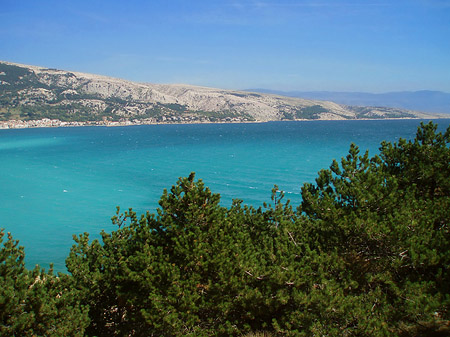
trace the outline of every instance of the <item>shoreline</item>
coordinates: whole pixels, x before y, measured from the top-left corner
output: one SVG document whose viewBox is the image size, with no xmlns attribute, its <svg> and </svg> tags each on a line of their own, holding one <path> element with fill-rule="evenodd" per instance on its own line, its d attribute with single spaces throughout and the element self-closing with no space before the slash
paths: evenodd
<svg viewBox="0 0 450 337">
<path fill-rule="evenodd" d="M 170 125 L 193 124 L 222 124 L 231 123 L 235 124 L 252 123 L 262 123 L 266 121 L 255 121 L 233 120 L 219 121 L 215 122 L 209 121 L 194 121 L 160 122 L 145 120 L 140 120 L 106 121 L 79 121 L 67 122 L 56 119 L 49 119 L 46 118 L 38 120 L 30 120 L 26 121 L 22 120 L 18 120 L 0 121 L 0 130 L 17 129 L 40 128 L 76 127 L 96 126 L 111 127 L 129 126 L 148 125 Z"/>
<path fill-rule="evenodd" d="M 234 120 L 216 121 L 218 122 L 208 121 L 194 121 L 160 122 L 145 120 L 140 120 L 106 121 L 88 121 L 84 122 L 80 121 L 67 122 L 56 119 L 50 119 L 30 120 L 26 121 L 20 120 L 16 120 L 0 121 L 0 130 L 20 129 L 39 128 L 77 127 L 95 126 L 114 127 L 128 126 L 149 125 L 173 125 L 196 124 L 236 124 L 259 123 L 277 122 L 312 121 L 363 121 L 398 120 L 415 120 L 428 119 L 432 120 L 439 119 L 450 119 L 450 114 L 449 116 L 417 117 L 393 118 L 380 118 L 372 119 L 368 118 L 354 119 L 306 119 L 288 120 L 254 121 Z"/>
</svg>

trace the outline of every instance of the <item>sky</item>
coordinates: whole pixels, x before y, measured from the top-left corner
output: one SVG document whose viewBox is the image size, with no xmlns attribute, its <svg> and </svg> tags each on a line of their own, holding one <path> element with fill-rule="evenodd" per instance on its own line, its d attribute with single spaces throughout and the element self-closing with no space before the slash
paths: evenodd
<svg viewBox="0 0 450 337">
<path fill-rule="evenodd" d="M 290 91 L 355 91 L 379 93 L 393 91 L 437 90 L 450 92 L 450 0 L 266 0 L 129 0 L 125 1 L 107 0 L 0 0 L 0 60 L 38 66 L 105 75 L 139 82 L 160 83 L 181 83 L 228 89 L 260 88 Z"/>
</svg>

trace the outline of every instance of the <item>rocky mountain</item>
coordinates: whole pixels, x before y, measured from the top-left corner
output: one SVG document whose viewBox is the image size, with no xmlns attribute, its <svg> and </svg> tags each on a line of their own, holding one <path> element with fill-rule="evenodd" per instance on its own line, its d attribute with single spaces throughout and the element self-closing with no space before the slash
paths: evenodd
<svg viewBox="0 0 450 337">
<path fill-rule="evenodd" d="M 0 120 L 5 121 L 12 120 L 33 121 L 47 119 L 68 122 L 100 123 L 116 122 L 137 124 L 144 123 L 234 122 L 320 119 L 324 120 L 382 118 L 429 118 L 434 116 L 418 112 L 394 108 L 376 107 L 359 107 L 339 104 L 328 101 L 313 100 L 242 91 L 236 91 L 177 84 L 166 85 L 160 84 L 139 83 L 97 75 L 59 70 L 4 62 L 0 62 Z"/>
</svg>

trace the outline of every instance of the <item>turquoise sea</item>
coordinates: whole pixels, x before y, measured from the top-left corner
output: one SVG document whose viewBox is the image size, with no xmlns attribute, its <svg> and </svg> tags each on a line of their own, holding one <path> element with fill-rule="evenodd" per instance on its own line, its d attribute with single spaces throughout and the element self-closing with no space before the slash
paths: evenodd
<svg viewBox="0 0 450 337">
<path fill-rule="evenodd" d="M 300 188 L 304 182 L 313 182 L 319 170 L 328 167 L 334 158 L 338 159 L 347 154 L 351 141 L 372 155 L 377 153 L 381 140 L 396 141 L 401 138 L 413 139 L 420 120 L 389 120 L 385 121 L 336 121 L 278 122 L 247 124 L 159 125 L 117 127 L 91 127 L 0 130 L 0 225 L 25 247 L 27 267 L 32 268 L 36 263 L 48 269 L 49 262 L 53 262 L 57 271 L 65 271 L 64 261 L 73 242 L 72 235 L 88 231 L 94 239 L 101 230 L 114 230 L 110 220 L 119 205 L 123 210 L 131 207 L 140 214 L 148 210 L 154 212 L 164 188 L 170 188 L 180 176 L 186 176 L 193 171 L 215 192 L 221 194 L 223 205 L 228 206 L 234 198 L 243 199 L 245 203 L 257 206 L 270 201 L 272 185 L 277 184 L 297 206 L 300 201 Z M 450 119 L 436 121 L 442 131 L 450 125 Z"/>
</svg>

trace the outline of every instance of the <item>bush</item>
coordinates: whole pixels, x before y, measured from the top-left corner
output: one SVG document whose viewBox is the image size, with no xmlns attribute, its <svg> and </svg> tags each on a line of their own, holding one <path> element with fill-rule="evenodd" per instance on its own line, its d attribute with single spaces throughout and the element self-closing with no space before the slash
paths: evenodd
<svg viewBox="0 0 450 337">
<path fill-rule="evenodd" d="M 18 246 L 18 241 L 14 241 L 9 232 L 6 242 L 3 242 L 4 231 L 0 230 L 0 244 L 3 243 L 0 253 L 0 336 L 83 336 L 85 327 L 89 324 L 87 309 L 77 301 L 77 292 L 75 288 L 69 288 L 68 276 L 64 275 L 57 277 L 53 275 L 52 270 L 46 272 L 38 267 L 31 271 L 27 270 L 24 266 L 24 248 Z"/>
</svg>

